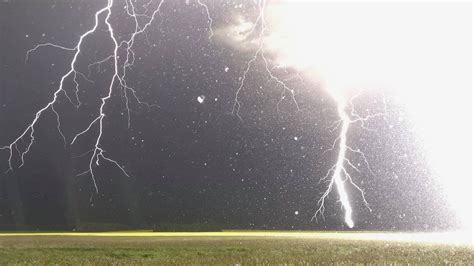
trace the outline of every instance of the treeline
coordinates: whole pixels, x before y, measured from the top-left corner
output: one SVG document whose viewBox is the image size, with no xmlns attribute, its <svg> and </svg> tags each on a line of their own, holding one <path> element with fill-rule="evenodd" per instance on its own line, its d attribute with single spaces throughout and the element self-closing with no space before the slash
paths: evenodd
<svg viewBox="0 0 474 266">
<path fill-rule="evenodd" d="M 165 223 L 161 223 L 153 226 L 153 231 L 158 232 L 218 232 L 229 228 L 224 227 L 223 225 L 207 223 L 197 223 L 185 224 Z"/>
<path fill-rule="evenodd" d="M 205 223 L 192 223 L 188 224 L 174 223 L 159 223 L 151 225 L 134 226 L 117 223 L 82 223 L 75 226 L 53 225 L 0 225 L 0 231 L 14 231 L 35 232 L 33 231 L 42 232 L 67 231 L 72 232 L 96 232 L 119 231 L 128 231 L 139 230 L 161 232 L 216 232 L 231 228 L 219 224 Z"/>
</svg>

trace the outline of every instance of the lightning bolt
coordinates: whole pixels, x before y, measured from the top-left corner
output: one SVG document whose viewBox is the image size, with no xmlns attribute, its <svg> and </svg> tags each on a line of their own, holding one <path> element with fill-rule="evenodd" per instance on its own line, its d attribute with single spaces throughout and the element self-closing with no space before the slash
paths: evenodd
<svg viewBox="0 0 474 266">
<path fill-rule="evenodd" d="M 385 115 L 385 113 L 379 113 L 368 115 L 363 117 L 357 114 L 354 105 L 355 99 L 360 96 L 360 92 L 351 98 L 348 103 L 340 97 L 334 97 L 337 104 L 337 109 L 340 120 L 336 121 L 332 126 L 332 131 L 340 127 L 340 133 L 334 142 L 332 147 L 323 153 L 335 150 L 338 142 L 338 154 L 336 162 L 321 180 L 325 180 L 329 181 L 329 185 L 319 200 L 317 204 L 319 206 L 313 217 L 317 221 L 318 216 L 324 217 L 325 205 L 325 201 L 335 185 L 344 213 L 344 220 L 347 226 L 351 228 L 355 225 L 351 215 L 353 211 L 346 187 L 346 183 L 348 183 L 358 190 L 366 207 L 371 211 L 371 209 L 365 197 L 365 194 L 361 187 L 355 183 L 347 166 L 359 173 L 361 172 L 348 158 L 347 154 L 352 153 L 361 157 L 365 163 L 370 173 L 374 175 L 364 153 L 359 150 L 354 149 L 347 145 L 347 134 L 351 124 L 360 123 L 363 128 L 372 131 L 374 131 L 366 126 L 366 122 L 370 119 Z M 280 112 L 279 105 L 285 98 L 286 93 L 290 93 L 293 102 L 299 111 L 298 103 L 295 98 L 294 90 L 287 85 L 286 81 L 279 78 L 274 74 L 273 70 L 281 67 L 278 65 L 270 66 L 270 62 L 265 55 L 265 49 L 264 38 L 267 27 L 265 19 L 265 12 L 266 0 L 257 1 L 259 12 L 258 16 L 247 36 L 251 36 L 259 28 L 258 39 L 258 46 L 252 57 L 248 60 L 238 87 L 235 93 L 235 97 L 232 112 L 241 120 L 243 120 L 239 113 L 242 104 L 239 100 L 239 95 L 245 86 L 246 79 L 253 65 L 260 59 L 263 61 L 267 75 L 277 84 L 283 88 L 277 106 L 277 111 Z M 345 111 L 349 107 L 351 108 L 350 112 Z M 302 78 L 297 74 L 297 78 Z"/>
<path fill-rule="evenodd" d="M 100 165 L 101 161 L 110 163 L 115 166 L 126 176 L 130 176 L 122 165 L 116 160 L 109 157 L 102 145 L 104 134 L 104 121 L 107 116 L 105 109 L 115 90 L 120 89 L 124 98 L 127 115 L 128 127 L 130 127 L 130 101 L 135 100 L 138 104 L 150 107 L 159 107 L 158 105 L 146 103 L 139 98 L 135 89 L 128 85 L 126 78 L 127 72 L 134 66 L 135 60 L 134 46 L 138 36 L 143 35 L 147 38 L 146 31 L 155 20 L 157 16 L 161 16 L 160 11 L 164 1 L 150 1 L 144 5 L 145 13 L 138 13 L 135 1 L 125 0 L 125 7 L 127 15 L 131 18 L 134 24 L 134 30 L 126 40 L 119 41 L 110 20 L 115 0 L 108 0 L 106 6 L 95 12 L 93 27 L 82 34 L 74 47 L 67 47 L 52 43 L 45 43 L 39 44 L 26 52 L 25 63 L 29 60 L 31 55 L 39 49 L 50 47 L 74 53 L 66 73 L 61 77 L 59 85 L 49 102 L 36 112 L 34 119 L 29 123 L 22 133 L 9 144 L 0 148 L 9 152 L 7 171 L 11 171 L 16 167 L 21 168 L 25 163 L 25 157 L 35 142 L 35 130 L 40 117 L 47 111 L 52 111 L 56 118 L 57 130 L 66 146 L 68 141 L 61 129 L 61 118 L 55 107 L 63 95 L 78 110 L 82 104 L 78 94 L 79 90 L 79 78 L 92 82 L 89 78 L 92 67 L 100 65 L 112 59 L 114 72 L 106 88 L 106 95 L 101 99 L 97 114 L 91 121 L 86 128 L 75 135 L 69 144 L 73 145 L 82 135 L 89 133 L 92 128 L 98 128 L 98 133 L 95 137 L 93 147 L 87 152 L 74 158 L 89 156 L 88 169 L 78 174 L 77 176 L 90 174 L 96 193 L 98 189 L 94 169 Z M 84 40 L 96 32 L 101 24 L 105 25 L 110 39 L 113 43 L 113 53 L 104 59 L 89 64 L 88 68 L 89 72 L 87 76 L 77 70 L 76 65 Z M 70 79 L 74 82 L 74 96 L 69 95 L 65 88 L 65 82 Z M 16 154 L 18 154 L 19 165 L 15 167 L 14 162 Z M 209 18 L 209 10 L 206 5 L 198 1 L 199 4 L 205 8 Z M 209 27 L 212 37 L 211 19 Z M 120 59 L 123 54 L 125 59 Z M 26 141 L 26 146 L 21 144 Z"/>
<path fill-rule="evenodd" d="M 202 2 L 201 0 L 197 0 L 197 3 L 201 6 L 203 7 L 206 12 L 207 17 L 209 25 L 209 39 L 211 39 L 213 37 L 214 33 L 212 27 L 213 20 L 210 15 L 209 9 L 207 5 L 203 3 Z"/>
<path fill-rule="evenodd" d="M 43 108 L 36 112 L 35 117 L 22 133 L 8 145 L 1 148 L 3 150 L 8 150 L 9 152 L 8 164 L 9 168 L 7 171 L 13 170 L 13 164 L 14 148 L 18 153 L 20 160 L 20 165 L 17 167 L 22 167 L 25 162 L 25 156 L 30 150 L 35 140 L 35 127 L 37 124 L 38 120 L 45 111 L 50 110 L 56 115 L 57 121 L 57 127 L 60 134 L 63 138 L 65 140 L 64 134 L 62 133 L 61 128 L 60 118 L 57 112 L 55 111 L 54 106 L 58 101 L 60 95 L 62 94 L 72 103 L 71 99 L 64 88 L 64 81 L 70 77 L 73 77 L 75 82 L 78 72 L 75 67 L 79 55 L 81 51 L 82 41 L 98 29 L 100 15 L 106 12 L 111 12 L 110 10 L 112 2 L 110 0 L 107 6 L 96 12 L 95 17 L 95 22 L 92 28 L 80 36 L 79 40 L 74 48 L 70 48 L 51 43 L 38 44 L 34 48 L 27 51 L 25 61 L 29 59 L 30 54 L 43 47 L 52 47 L 62 49 L 62 50 L 74 52 L 73 59 L 71 60 L 70 67 L 66 74 L 61 77 L 60 83 L 58 89 L 54 92 L 53 97 Z M 20 150 L 19 146 L 19 142 L 24 140 L 24 137 L 28 139 L 26 148 Z M 80 100 L 77 106 L 80 104 Z"/>
<path fill-rule="evenodd" d="M 335 140 L 331 148 L 325 151 L 325 153 L 335 150 L 338 143 L 338 150 L 336 163 L 330 168 L 325 176 L 320 180 L 329 182 L 327 188 L 321 197 L 318 202 L 318 208 L 313 217 L 316 221 L 319 215 L 324 219 L 325 205 L 325 201 L 335 185 L 338 194 L 340 203 L 344 213 L 344 221 L 349 228 L 354 228 L 354 222 L 352 216 L 353 211 L 347 191 L 346 182 L 359 191 L 364 204 L 369 211 L 372 211 L 366 199 L 364 190 L 358 185 L 354 181 L 350 173 L 349 168 L 360 174 L 360 169 L 354 165 L 348 157 L 348 152 L 358 156 L 363 160 L 368 171 L 375 176 L 364 153 L 358 149 L 355 149 L 347 145 L 347 136 L 351 124 L 359 124 L 364 130 L 375 131 L 366 126 L 366 122 L 377 117 L 383 117 L 387 114 L 385 99 L 383 96 L 383 103 L 384 111 L 364 116 L 360 116 L 355 109 L 354 101 L 363 93 L 361 91 L 352 97 L 348 103 L 341 97 L 333 97 L 337 104 L 337 109 L 340 120 L 334 122 L 330 127 L 333 130 L 340 128 L 339 135 Z M 348 108 L 350 108 L 350 112 L 346 112 Z"/>
<path fill-rule="evenodd" d="M 259 12 L 257 17 L 251 29 L 247 34 L 247 36 L 252 36 L 259 28 L 258 37 L 258 46 L 252 56 L 247 62 L 238 87 L 235 93 L 234 103 L 232 109 L 232 114 L 237 116 L 242 122 L 243 120 L 240 114 L 240 109 L 242 105 L 239 99 L 239 96 L 244 87 L 248 75 L 252 67 L 260 58 L 264 63 L 266 72 L 270 79 L 280 86 L 282 89 L 279 100 L 277 104 L 277 110 L 280 111 L 279 106 L 284 99 L 285 101 L 286 93 L 290 93 L 293 102 L 297 109 L 300 110 L 299 106 L 296 100 L 294 90 L 289 88 L 285 81 L 279 78 L 274 74 L 273 70 L 279 66 L 277 65 L 271 66 L 270 60 L 266 57 L 264 48 L 265 44 L 265 35 L 267 28 L 267 24 L 265 20 L 265 12 L 266 0 L 258 0 L 257 4 Z"/>
</svg>

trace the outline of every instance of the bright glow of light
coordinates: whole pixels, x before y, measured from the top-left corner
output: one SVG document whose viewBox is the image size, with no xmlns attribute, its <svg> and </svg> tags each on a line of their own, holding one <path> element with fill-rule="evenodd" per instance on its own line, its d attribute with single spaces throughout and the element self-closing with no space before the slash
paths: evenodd
<svg viewBox="0 0 474 266">
<path fill-rule="evenodd" d="M 355 241 L 359 243 L 362 241 L 381 241 L 386 244 L 393 243 L 408 243 L 412 244 L 416 243 L 437 244 L 469 245 L 470 241 L 465 234 L 458 232 L 432 233 L 404 233 L 382 232 L 329 232 L 307 231 L 303 232 L 291 231 L 277 231 L 273 230 L 269 231 L 246 231 L 230 230 L 232 231 L 214 232 L 161 232 L 139 231 L 107 232 L 89 232 L 85 233 L 81 232 L 16 232 L 0 233 L 0 237 L 3 236 L 86 236 L 109 237 L 175 237 L 177 238 L 184 237 L 260 237 L 282 239 L 286 238 L 332 240 Z"/>
<path fill-rule="evenodd" d="M 471 152 L 471 65 L 470 7 L 466 4 L 357 3 L 310 3 L 281 1 L 268 7 L 267 20 L 270 34 L 265 42 L 267 49 L 277 55 L 278 64 L 295 67 L 326 89 L 341 107 L 345 105 L 358 89 L 379 89 L 396 98 L 405 108 L 405 113 L 414 125 L 413 131 L 419 136 L 420 144 L 427 156 L 433 171 L 444 187 L 447 200 L 455 211 L 464 228 L 472 229 Z M 430 177 L 420 175 L 420 179 Z"/>
</svg>

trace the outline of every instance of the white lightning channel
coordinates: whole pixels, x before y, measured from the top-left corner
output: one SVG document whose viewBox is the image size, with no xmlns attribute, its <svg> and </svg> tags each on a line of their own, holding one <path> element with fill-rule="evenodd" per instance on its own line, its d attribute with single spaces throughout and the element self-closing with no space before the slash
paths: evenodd
<svg viewBox="0 0 474 266">
<path fill-rule="evenodd" d="M 22 133 L 8 145 L 1 148 L 3 150 L 8 150 L 9 152 L 8 164 L 9 168 L 7 171 L 13 170 L 13 147 L 19 152 L 20 164 L 18 167 L 22 167 L 25 162 L 25 156 L 30 150 L 35 140 L 34 134 L 37 123 L 42 114 L 49 109 L 57 116 L 57 127 L 61 136 L 66 139 L 60 129 L 61 127 L 59 116 L 54 109 L 54 104 L 56 104 L 61 93 L 65 95 L 68 100 L 71 100 L 64 89 L 64 83 L 66 79 L 77 74 L 78 72 L 75 67 L 77 59 L 81 51 L 81 46 L 84 39 L 94 32 L 95 32 L 99 24 L 99 16 L 105 12 L 110 12 L 110 8 L 111 2 L 109 1 L 108 5 L 95 13 L 95 22 L 92 28 L 80 36 L 79 40 L 74 48 L 70 48 L 51 43 L 38 44 L 34 48 L 27 51 L 26 56 L 26 60 L 28 60 L 31 53 L 42 47 L 53 47 L 68 51 L 73 51 L 74 53 L 73 59 L 71 60 L 70 67 L 66 74 L 61 77 L 60 83 L 58 89 L 54 92 L 53 97 L 44 107 L 37 111 L 34 118 Z M 28 139 L 27 147 L 22 150 L 18 150 L 18 145 L 20 141 L 24 140 L 24 137 Z"/>
<path fill-rule="evenodd" d="M 61 128 L 61 118 L 55 107 L 62 94 L 74 106 L 79 109 L 81 102 L 78 95 L 79 87 L 78 76 L 89 82 L 94 82 L 89 79 L 92 67 L 98 66 L 100 71 L 101 64 L 113 60 L 113 74 L 106 88 L 106 95 L 101 97 L 97 115 L 91 121 L 86 128 L 75 134 L 69 144 L 73 144 L 82 136 L 89 133 L 92 128 L 98 128 L 98 133 L 95 137 L 93 147 L 85 153 L 74 158 L 89 156 L 88 169 L 78 174 L 78 176 L 88 174 L 90 175 L 96 192 L 99 193 L 95 175 L 94 168 L 100 165 L 101 159 L 117 167 L 125 176 L 129 176 L 124 167 L 117 161 L 106 155 L 106 151 L 102 146 L 102 141 L 104 137 L 104 121 L 107 116 L 105 109 L 116 88 L 121 89 L 127 112 L 127 123 L 130 128 L 130 100 L 134 99 L 136 103 L 149 107 L 159 107 L 158 105 L 145 102 L 139 98 L 135 89 L 128 85 L 126 77 L 127 72 L 131 70 L 135 62 L 135 54 L 133 49 L 138 36 L 143 35 L 147 38 L 146 31 L 156 19 L 157 15 L 161 16 L 160 10 L 165 0 L 155 1 L 151 0 L 143 6 L 145 13 L 138 13 L 135 1 L 125 0 L 125 9 L 127 14 L 132 20 L 134 24 L 134 30 L 127 39 L 119 41 L 110 20 L 113 13 L 114 0 L 108 0 L 106 6 L 97 11 L 94 16 L 94 24 L 90 29 L 81 35 L 75 46 L 71 48 L 52 43 L 42 43 L 27 51 L 25 61 L 26 62 L 30 59 L 31 55 L 39 49 L 48 47 L 57 48 L 69 52 L 73 52 L 73 57 L 66 73 L 62 77 L 59 85 L 49 102 L 36 112 L 35 116 L 22 133 L 9 144 L 0 148 L 9 152 L 8 161 L 8 172 L 14 169 L 15 152 L 17 151 L 20 163 L 18 167 L 22 167 L 25 163 L 25 157 L 35 142 L 35 130 L 39 119 L 45 111 L 50 110 L 56 116 L 57 130 L 65 145 L 69 143 Z M 104 59 L 89 64 L 87 76 L 77 70 L 76 65 L 79 56 L 85 39 L 95 32 L 102 23 L 107 27 L 107 32 L 113 43 L 113 53 Z M 63 83 L 70 78 L 74 84 L 74 99 L 67 94 Z M 207 5 L 198 0 L 198 4 L 205 9 L 209 24 L 210 39 L 213 35 L 212 26 L 212 21 Z M 27 139 L 27 146 L 23 147 L 19 144 Z M 120 55 L 125 53 L 125 59 L 121 59 Z"/>
<path fill-rule="evenodd" d="M 316 221 L 319 215 L 324 218 L 325 204 L 326 199 L 329 195 L 335 185 L 344 214 L 344 221 L 349 228 L 354 228 L 354 222 L 352 216 L 353 211 L 348 193 L 346 187 L 346 182 L 359 191 L 362 199 L 367 208 L 372 211 L 366 199 L 363 189 L 353 181 L 351 174 L 347 167 L 348 166 L 361 175 L 361 171 L 350 160 L 347 153 L 351 152 L 361 157 L 370 173 L 375 176 L 364 153 L 357 149 L 350 148 L 347 143 L 348 132 L 351 124 L 360 123 L 362 128 L 370 130 L 364 124 L 369 120 L 378 117 L 386 116 L 385 101 L 383 101 L 384 105 L 384 112 L 369 114 L 363 117 L 356 112 L 354 105 L 354 100 L 361 95 L 361 91 L 350 99 L 349 103 L 342 98 L 332 95 L 337 104 L 337 109 L 340 120 L 333 123 L 330 128 L 336 129 L 340 127 L 340 131 L 331 148 L 323 153 L 336 150 L 336 145 L 338 142 L 337 151 L 337 159 L 335 163 L 329 170 L 326 175 L 322 180 L 327 180 L 331 176 L 326 190 L 318 202 L 318 208 L 313 217 Z M 350 112 L 347 111 L 348 107 L 350 107 Z"/>
<path fill-rule="evenodd" d="M 399 121 L 407 120 L 414 126 L 410 130 L 415 136 L 420 160 L 424 160 L 431 173 L 417 175 L 418 182 L 433 178 L 443 186 L 444 199 L 456 213 L 452 218 L 461 228 L 472 231 L 472 205 L 465 200 L 473 195 L 467 183 L 472 182 L 471 153 L 468 143 L 472 142 L 471 133 L 466 127 L 470 118 L 471 70 L 470 56 L 471 50 L 470 8 L 462 4 L 364 3 L 356 4 L 295 2 L 288 0 L 282 0 L 269 5 L 267 12 L 270 35 L 267 39 L 267 51 L 274 53 L 281 64 L 293 67 L 302 72 L 308 80 L 321 85 L 334 100 L 340 111 L 342 105 L 350 120 L 357 122 L 357 126 L 370 131 L 369 120 L 378 119 L 382 114 L 366 117 L 359 117 L 353 113 L 355 103 L 348 100 L 360 88 L 380 91 L 392 98 L 400 108 L 400 112 L 392 114 L 398 116 Z M 344 122 L 338 110 L 340 120 L 330 125 L 329 130 L 341 133 Z M 367 162 L 364 154 L 358 149 L 347 150 L 349 157 L 355 154 Z M 341 138 L 338 134 L 332 150 L 339 149 Z M 342 170 L 342 179 L 347 178 Z M 326 180 L 333 174 L 333 168 Z M 349 123 L 351 128 L 356 122 Z"/>
<path fill-rule="evenodd" d="M 211 16 L 210 15 L 209 9 L 207 5 L 202 2 L 201 0 L 197 0 L 197 3 L 201 6 L 203 7 L 206 12 L 207 17 L 209 25 L 209 39 L 211 39 L 213 37 L 214 33 L 212 28 L 213 20 Z"/>
<path fill-rule="evenodd" d="M 337 109 L 340 120 L 336 121 L 330 128 L 333 130 L 340 129 L 339 135 L 335 140 L 333 146 L 325 152 L 337 150 L 337 159 L 334 165 L 322 179 L 329 182 L 327 188 L 321 197 L 318 202 L 318 208 L 313 217 L 316 221 L 319 216 L 324 218 L 325 204 L 327 198 L 335 185 L 344 213 L 344 220 L 348 227 L 352 228 L 355 225 L 352 217 L 352 208 L 346 185 L 350 185 L 360 192 L 361 197 L 366 207 L 371 211 L 369 204 L 366 200 L 364 191 L 360 186 L 355 183 L 347 167 L 348 166 L 353 170 L 360 174 L 360 170 L 352 163 L 348 157 L 348 153 L 352 153 L 357 156 L 361 157 L 370 173 L 374 175 L 369 165 L 365 154 L 359 150 L 349 147 L 347 143 L 347 135 L 351 124 L 359 123 L 362 128 L 373 131 L 365 125 L 371 119 L 385 115 L 385 113 L 370 114 L 364 117 L 359 115 L 355 109 L 354 100 L 363 93 L 359 92 L 348 101 L 345 98 L 333 93 L 331 94 L 337 105 Z M 274 74 L 273 70 L 283 67 L 277 63 L 270 67 L 270 62 L 265 55 L 267 46 L 274 53 L 275 44 L 267 44 L 268 35 L 273 33 L 267 33 L 267 23 L 265 19 L 265 13 L 266 1 L 257 1 L 259 13 L 256 20 L 248 30 L 245 35 L 244 40 L 248 39 L 259 29 L 257 40 L 258 45 L 251 58 L 248 60 L 238 87 L 236 91 L 232 113 L 242 120 L 239 112 L 242 104 L 239 99 L 239 95 L 246 84 L 246 80 L 252 67 L 256 64 L 257 60 L 262 60 L 267 74 L 277 85 L 281 86 L 282 90 L 277 106 L 277 111 L 280 112 L 279 104 L 285 99 L 285 94 L 290 92 L 293 102 L 299 111 L 299 107 L 295 97 L 295 93 L 286 83 L 286 81 L 296 78 L 302 79 L 298 73 L 296 77 L 288 79 L 280 79 Z M 350 111 L 346 110 L 350 107 Z"/>
<path fill-rule="evenodd" d="M 260 0 L 256 2 L 259 12 L 255 21 L 245 36 L 252 36 L 259 29 L 257 40 L 258 44 L 257 48 L 250 59 L 247 62 L 238 87 L 235 93 L 234 103 L 232 109 L 232 114 L 236 115 L 242 122 L 243 120 L 240 114 L 240 109 L 242 105 L 239 99 L 240 94 L 245 85 L 247 77 L 252 67 L 257 61 L 259 59 L 261 59 L 265 66 L 266 73 L 270 78 L 270 79 L 280 86 L 282 90 L 280 94 L 280 98 L 277 104 L 277 111 L 280 112 L 279 106 L 283 100 L 285 100 L 286 93 L 290 93 L 293 102 L 298 111 L 300 109 L 295 97 L 295 91 L 288 86 L 285 81 L 276 76 L 273 71 L 279 65 L 275 64 L 272 67 L 270 61 L 265 54 L 265 36 L 267 28 L 267 23 L 265 19 L 265 14 L 266 0 Z"/>
</svg>

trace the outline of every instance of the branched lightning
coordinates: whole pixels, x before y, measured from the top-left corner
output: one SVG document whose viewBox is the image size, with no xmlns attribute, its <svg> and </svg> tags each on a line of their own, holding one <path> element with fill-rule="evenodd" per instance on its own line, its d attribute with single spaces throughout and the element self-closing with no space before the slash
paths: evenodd
<svg viewBox="0 0 474 266">
<path fill-rule="evenodd" d="M 27 61 L 31 53 L 42 47 L 53 47 L 68 51 L 74 52 L 73 59 L 71 60 L 70 67 L 66 74 L 61 77 L 60 83 L 58 89 L 54 92 L 53 97 L 44 107 L 37 111 L 33 120 L 20 135 L 9 144 L 9 145 L 2 147 L 2 150 L 8 150 L 9 152 L 8 164 L 9 168 L 8 171 L 13 170 L 13 148 L 15 148 L 19 154 L 20 164 L 18 167 L 22 167 L 25 163 L 25 156 L 30 150 L 35 140 L 34 134 L 37 123 L 42 114 L 49 109 L 57 116 L 57 127 L 61 136 L 65 139 L 64 135 L 60 129 L 61 125 L 58 113 L 55 111 L 54 106 L 58 101 L 60 95 L 62 92 L 71 103 L 72 102 L 66 91 L 64 89 L 64 81 L 72 76 L 75 78 L 78 72 L 75 67 L 77 59 L 81 51 L 81 47 L 84 39 L 93 33 L 98 28 L 100 15 L 108 11 L 110 14 L 111 1 L 109 1 L 107 6 L 96 12 L 95 17 L 95 22 L 92 28 L 80 36 L 79 40 L 74 48 L 70 48 L 51 43 L 38 44 L 34 48 L 27 51 L 25 60 Z M 24 137 L 28 139 L 27 147 L 20 151 L 18 147 L 20 140 L 24 140 Z"/>
<path fill-rule="evenodd" d="M 341 128 L 338 136 L 335 140 L 332 147 L 325 152 L 335 150 L 338 142 L 338 154 L 336 162 L 321 180 L 329 180 L 329 185 L 321 197 L 318 202 L 318 208 L 313 217 L 315 220 L 319 215 L 324 218 L 325 201 L 335 185 L 340 201 L 345 213 L 345 222 L 351 229 L 354 225 L 352 217 L 352 209 L 347 191 L 345 186 L 347 182 L 359 191 L 366 207 L 371 210 L 369 205 L 365 198 L 365 194 L 361 187 L 354 182 L 351 175 L 347 169 L 347 165 L 360 174 L 360 170 L 348 159 L 347 152 L 359 155 L 364 161 L 369 172 L 374 175 L 363 152 L 352 148 L 347 145 L 347 133 L 351 124 L 360 123 L 362 128 L 373 131 L 367 127 L 365 123 L 370 119 L 384 115 L 384 113 L 371 114 L 363 117 L 357 114 L 354 105 L 354 100 L 361 94 L 359 93 L 349 100 L 348 104 L 343 100 L 336 98 L 338 113 L 340 120 L 336 121 L 329 127 L 331 131 Z M 285 99 L 286 92 L 289 92 L 296 107 L 299 110 L 298 104 L 295 98 L 294 90 L 290 89 L 286 82 L 289 80 L 283 80 L 279 78 L 274 74 L 273 70 L 280 67 L 278 64 L 270 67 L 270 63 L 265 54 L 264 44 L 266 27 L 265 14 L 265 9 L 266 1 L 262 0 L 257 2 L 259 10 L 259 14 L 251 30 L 248 35 L 254 34 L 257 29 L 260 29 L 258 36 L 258 46 L 249 61 L 248 60 L 238 87 L 235 93 L 235 97 L 232 111 L 241 121 L 242 119 L 239 113 L 241 106 L 239 99 L 239 95 L 244 87 L 248 75 L 253 65 L 260 59 L 263 61 L 267 75 L 277 84 L 283 88 L 277 106 L 277 111 L 280 112 L 279 104 Z M 348 106 L 352 108 L 349 114 L 345 111 Z M 299 75 L 295 77 L 302 79 Z"/>
<path fill-rule="evenodd" d="M 161 16 L 160 10 L 165 0 L 150 1 L 143 6 L 145 13 L 138 13 L 135 1 L 125 0 L 125 8 L 128 16 L 133 20 L 134 30 L 126 40 L 119 41 L 110 20 L 113 13 L 114 0 L 108 0 L 106 6 L 97 11 L 94 16 L 94 24 L 90 29 L 81 35 L 75 46 L 71 48 L 52 43 L 41 43 L 26 52 L 25 63 L 30 59 L 31 55 L 39 49 L 50 47 L 74 53 L 67 72 L 61 77 L 59 85 L 49 102 L 36 112 L 34 119 L 29 123 L 22 133 L 9 144 L 0 148 L 9 152 L 8 161 L 8 172 L 14 169 L 15 152 L 18 153 L 19 163 L 18 167 L 22 167 L 25 163 L 25 157 L 35 142 L 35 130 L 40 117 L 49 110 L 53 113 L 56 119 L 57 130 L 65 145 L 72 145 L 82 136 L 89 133 L 93 127 L 98 129 L 92 149 L 74 158 L 79 158 L 90 155 L 88 169 L 78 174 L 78 176 L 88 174 L 90 175 L 96 192 L 98 191 L 94 168 L 100 165 L 100 161 L 105 161 L 117 167 L 124 175 L 129 176 L 124 167 L 117 161 L 109 157 L 101 144 L 104 136 L 104 121 L 107 115 L 105 109 L 108 102 L 117 88 L 121 89 L 121 94 L 124 99 L 127 116 L 127 123 L 130 128 L 130 101 L 134 100 L 138 104 L 148 107 L 159 107 L 158 105 L 145 102 L 138 97 L 136 90 L 127 83 L 126 74 L 134 66 L 135 60 L 134 46 L 138 37 L 143 34 L 147 40 L 146 31 L 155 20 L 157 15 Z M 79 77 L 89 82 L 94 82 L 89 78 L 93 67 L 99 67 L 104 63 L 113 60 L 113 74 L 106 88 L 106 93 L 100 100 L 97 116 L 91 120 L 87 127 L 76 134 L 69 143 L 61 128 L 61 118 L 55 107 L 62 94 L 77 110 L 82 104 L 78 94 L 80 88 Z M 82 49 L 84 40 L 96 32 L 101 24 L 105 25 L 110 39 L 113 43 L 113 53 L 105 58 L 88 65 L 88 76 L 77 70 L 77 61 Z M 64 85 L 67 80 L 71 80 L 74 85 L 74 97 L 70 96 L 66 90 Z M 212 37 L 212 21 L 210 17 L 208 7 L 199 0 L 198 5 L 204 7 L 208 16 L 210 36 Z M 21 142 L 27 141 L 26 147 L 22 147 Z M 121 54 L 125 54 L 125 59 L 121 59 Z"/>
<path fill-rule="evenodd" d="M 358 173 L 361 173 L 360 169 L 352 163 L 346 154 L 349 152 L 359 156 L 363 160 L 368 171 L 374 176 L 376 175 L 372 170 L 364 153 L 358 149 L 355 149 L 347 145 L 347 137 L 349 128 L 351 124 L 360 123 L 361 127 L 367 130 L 374 131 L 371 129 L 367 128 L 365 123 L 371 119 L 384 116 L 386 115 L 385 100 L 383 101 L 384 105 L 384 111 L 378 113 L 361 116 L 356 112 L 354 105 L 354 100 L 362 94 L 360 92 L 351 98 L 348 104 L 342 98 L 334 97 L 337 103 L 338 113 L 340 120 L 336 121 L 329 126 L 332 131 L 340 127 L 340 133 L 333 143 L 332 147 L 323 152 L 326 153 L 335 150 L 338 143 L 337 159 L 335 164 L 330 168 L 325 176 L 320 180 L 325 181 L 331 176 L 327 188 L 321 197 L 318 202 L 318 208 L 313 217 L 316 221 L 319 215 L 324 219 L 325 202 L 335 184 L 339 197 L 339 201 L 344 212 L 344 220 L 348 227 L 352 228 L 354 224 L 352 213 L 353 212 L 348 193 L 345 186 L 347 182 L 360 192 L 362 200 L 367 208 L 372 211 L 365 197 L 365 193 L 361 187 L 354 182 L 352 177 L 348 170 L 347 165 Z M 350 106 L 350 112 L 345 111 Z"/>
<path fill-rule="evenodd" d="M 285 81 L 279 78 L 275 75 L 273 71 L 278 65 L 270 67 L 270 63 L 265 54 L 264 44 L 265 38 L 265 34 L 267 29 L 267 25 L 265 19 L 265 12 L 266 0 L 259 0 L 257 2 L 259 13 L 251 29 L 247 34 L 247 36 L 251 36 L 260 28 L 258 35 L 258 46 L 252 56 L 247 62 L 237 90 L 236 90 L 235 94 L 234 103 L 232 109 L 232 114 L 236 115 L 240 120 L 243 120 L 240 114 L 241 103 L 239 99 L 239 95 L 245 85 L 246 80 L 252 66 L 256 63 L 259 58 L 263 61 L 267 75 L 269 76 L 271 80 L 275 82 L 282 87 L 282 91 L 277 106 L 278 113 L 280 111 L 279 106 L 280 104 L 285 98 L 286 93 L 289 92 L 294 104 L 299 111 L 299 106 L 296 100 L 294 90 L 289 88 L 285 82 Z"/>
</svg>

